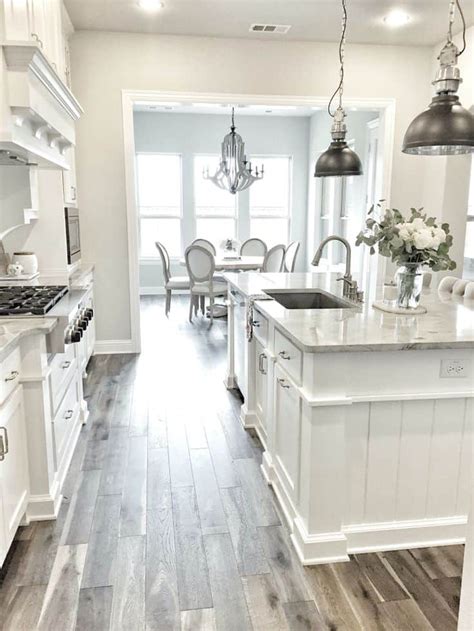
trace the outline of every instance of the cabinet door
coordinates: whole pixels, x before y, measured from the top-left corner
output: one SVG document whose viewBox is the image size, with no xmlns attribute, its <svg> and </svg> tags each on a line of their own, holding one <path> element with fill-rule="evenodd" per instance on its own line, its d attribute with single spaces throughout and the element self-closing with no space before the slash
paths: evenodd
<svg viewBox="0 0 474 631">
<path fill-rule="evenodd" d="M 70 168 L 69 170 L 64 170 L 62 174 L 63 178 L 63 185 L 64 201 L 67 206 L 77 207 L 77 191 L 76 176 L 75 155 L 75 151 L 74 147 L 71 147 L 67 150 L 66 155 Z"/>
<path fill-rule="evenodd" d="M 30 16 L 30 0 L 3 0 L 3 7 L 4 31 L 4 37 L 6 41 L 28 41 L 31 39 Z"/>
<path fill-rule="evenodd" d="M 247 387 L 245 377 L 246 370 L 245 365 L 246 356 L 245 352 L 248 345 L 246 338 L 246 313 L 245 302 L 243 298 L 240 294 L 236 294 L 235 298 L 234 309 L 234 371 L 238 386 L 244 398 L 247 398 Z"/>
<path fill-rule="evenodd" d="M 27 449 L 26 434 L 22 387 L 20 385 L 0 409 L 0 432 L 3 437 L 4 444 L 8 443 L 8 449 L 0 463 L 0 485 L 3 502 L 3 520 L 5 535 L 8 547 L 12 541 L 25 510 L 28 499 L 29 483 Z"/>
<path fill-rule="evenodd" d="M 255 351 L 256 355 L 255 362 L 255 402 L 256 410 L 261 429 L 266 439 L 267 427 L 267 383 L 268 359 L 263 346 L 256 338 L 255 340 Z"/>
<path fill-rule="evenodd" d="M 275 371 L 274 393 L 275 399 L 275 464 L 279 478 L 291 498 L 296 500 L 298 495 L 301 427 L 301 403 L 298 391 L 288 380 L 285 374 L 277 364 Z"/>
</svg>

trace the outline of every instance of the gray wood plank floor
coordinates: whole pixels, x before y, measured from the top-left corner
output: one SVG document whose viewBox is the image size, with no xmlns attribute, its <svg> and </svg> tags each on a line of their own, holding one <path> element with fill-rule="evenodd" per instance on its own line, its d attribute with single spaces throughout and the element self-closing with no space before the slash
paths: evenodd
<svg viewBox="0 0 474 631">
<path fill-rule="evenodd" d="M 142 300 L 143 354 L 93 357 L 84 389 L 91 412 L 89 422 L 82 430 L 65 484 L 64 499 L 57 521 L 36 523 L 20 529 L 0 574 L 0 630 L 89 631 L 223 631 L 253 629 L 257 631 L 364 631 L 375 629 L 394 631 L 448 631 L 456 628 L 463 549 L 462 545 L 354 556 L 350 563 L 303 568 L 294 554 L 286 525 L 282 523 L 272 492 L 260 475 L 261 448 L 255 436 L 243 429 L 237 416 L 241 402 L 237 392 L 227 392 L 222 384 L 225 369 L 226 321 L 217 320 L 210 330 L 207 321 L 197 317 L 192 325 L 187 321 L 187 300 L 174 296 L 169 320 L 164 317 L 164 299 L 149 296 Z"/>
</svg>

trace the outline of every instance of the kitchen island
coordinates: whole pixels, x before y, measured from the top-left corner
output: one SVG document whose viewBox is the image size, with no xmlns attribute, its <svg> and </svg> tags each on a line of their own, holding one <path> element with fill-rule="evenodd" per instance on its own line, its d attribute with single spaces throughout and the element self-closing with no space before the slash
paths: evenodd
<svg viewBox="0 0 474 631">
<path fill-rule="evenodd" d="M 429 312 L 416 316 L 402 316 L 378 311 L 371 306 L 375 296 L 368 296 L 363 305 L 346 305 L 342 308 L 288 309 L 275 300 L 254 300 L 250 342 L 245 331 L 250 302 L 269 291 L 277 294 L 315 292 L 341 298 L 341 287 L 335 274 L 241 274 L 226 274 L 229 285 L 229 318 L 227 387 L 239 387 L 244 397 L 241 416 L 244 426 L 255 428 L 264 446 L 262 472 L 273 487 L 292 531 L 292 540 L 303 564 L 345 561 L 350 553 L 458 543 L 465 540 L 472 472 L 474 305 L 432 292 L 423 295 L 422 302 Z"/>
</svg>

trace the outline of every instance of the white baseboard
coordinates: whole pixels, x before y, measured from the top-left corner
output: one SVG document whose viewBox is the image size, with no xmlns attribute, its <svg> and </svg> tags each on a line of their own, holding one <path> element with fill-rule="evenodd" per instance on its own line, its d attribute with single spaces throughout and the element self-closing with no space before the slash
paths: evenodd
<svg viewBox="0 0 474 631">
<path fill-rule="evenodd" d="M 133 345 L 132 340 L 99 340 L 95 342 L 94 351 L 95 354 L 112 354 L 135 353 Z"/>
<path fill-rule="evenodd" d="M 248 410 L 245 402 L 241 407 L 240 415 L 240 419 L 244 428 L 247 429 L 254 429 L 257 424 L 257 418 L 256 413 Z"/>
</svg>

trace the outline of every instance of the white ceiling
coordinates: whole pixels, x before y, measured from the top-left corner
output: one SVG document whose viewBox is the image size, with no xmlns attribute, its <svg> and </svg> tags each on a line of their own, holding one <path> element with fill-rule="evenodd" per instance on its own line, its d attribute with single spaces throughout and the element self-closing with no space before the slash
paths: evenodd
<svg viewBox="0 0 474 631">
<path fill-rule="evenodd" d="M 137 0 L 65 0 L 68 11 L 76 29 L 207 36 L 275 40 L 335 41 L 339 38 L 341 9 L 339 0 L 163 0 L 165 6 L 163 10 L 152 13 L 139 8 Z M 348 41 L 362 43 L 417 45 L 433 45 L 443 40 L 447 29 L 448 0 L 347 0 L 349 16 Z M 383 23 L 383 18 L 391 8 L 405 9 L 412 17 L 408 24 L 397 29 L 390 29 Z M 292 25 L 286 35 L 250 33 L 248 28 L 254 23 Z M 470 0 L 463 0 L 462 5 L 469 26 L 474 18 L 474 3 Z M 457 15 L 455 32 L 460 31 L 460 21 Z"/>
</svg>

